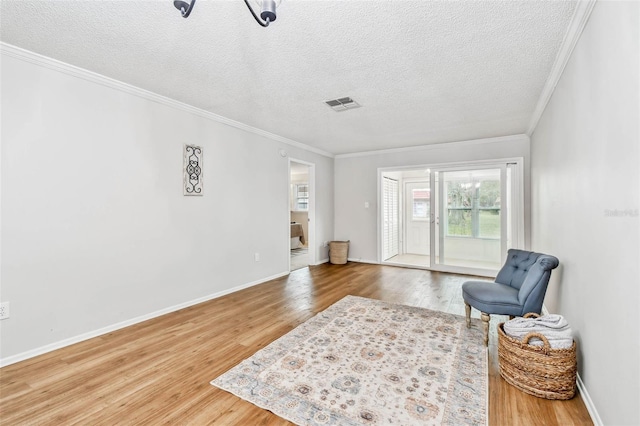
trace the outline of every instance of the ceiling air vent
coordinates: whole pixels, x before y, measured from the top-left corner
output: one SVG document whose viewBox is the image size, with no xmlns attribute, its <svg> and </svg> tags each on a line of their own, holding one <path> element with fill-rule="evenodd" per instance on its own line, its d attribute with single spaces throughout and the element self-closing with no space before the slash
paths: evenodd
<svg viewBox="0 0 640 426">
<path fill-rule="evenodd" d="M 360 107 L 360 105 L 350 97 L 345 97 L 341 98 L 327 101 L 324 102 L 335 111 L 343 111 Z"/>
</svg>

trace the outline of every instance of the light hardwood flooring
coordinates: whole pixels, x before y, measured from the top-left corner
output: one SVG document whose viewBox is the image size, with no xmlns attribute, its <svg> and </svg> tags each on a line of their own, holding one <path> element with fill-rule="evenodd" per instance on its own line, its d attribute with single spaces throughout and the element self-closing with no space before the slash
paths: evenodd
<svg viewBox="0 0 640 426">
<path fill-rule="evenodd" d="M 354 263 L 343 265 L 326 264 L 294 271 L 288 276 L 191 307 L 0 369 L 0 425 L 135 425 L 139 424 L 220 425 L 285 425 L 291 423 L 209 384 L 211 380 L 348 294 L 445 311 L 464 315 L 460 286 L 469 277 L 404 268 Z M 495 327 L 498 317 L 491 324 L 489 388 L 489 421 L 491 425 L 588 425 L 593 424 L 579 395 L 569 401 L 549 401 L 524 394 L 501 380 L 498 368 Z"/>
</svg>

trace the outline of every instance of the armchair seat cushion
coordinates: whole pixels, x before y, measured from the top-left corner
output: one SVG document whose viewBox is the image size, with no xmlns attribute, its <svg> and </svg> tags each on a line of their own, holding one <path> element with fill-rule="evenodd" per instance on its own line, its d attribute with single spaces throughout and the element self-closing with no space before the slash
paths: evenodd
<svg viewBox="0 0 640 426">
<path fill-rule="evenodd" d="M 493 282 L 481 281 L 466 281 L 462 287 L 463 297 L 464 301 L 482 312 L 494 314 L 509 315 L 518 316 L 522 315 L 522 305 L 518 299 L 519 290 L 515 288 Z"/>
</svg>

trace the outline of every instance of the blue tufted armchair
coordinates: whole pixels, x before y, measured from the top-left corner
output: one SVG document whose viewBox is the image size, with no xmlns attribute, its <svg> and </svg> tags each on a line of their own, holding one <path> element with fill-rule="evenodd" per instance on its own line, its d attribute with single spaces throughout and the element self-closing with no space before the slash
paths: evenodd
<svg viewBox="0 0 640 426">
<path fill-rule="evenodd" d="M 497 314 L 513 316 L 522 316 L 530 312 L 541 313 L 542 306 L 551 273 L 559 264 L 558 259 L 553 256 L 532 252 L 514 249 L 508 250 L 506 262 L 496 277 L 495 282 L 479 281 L 466 281 L 462 287 L 463 297 L 465 304 L 467 327 L 470 327 L 471 306 L 481 311 L 484 330 L 484 343 L 488 346 L 488 337 L 490 314 Z"/>
</svg>

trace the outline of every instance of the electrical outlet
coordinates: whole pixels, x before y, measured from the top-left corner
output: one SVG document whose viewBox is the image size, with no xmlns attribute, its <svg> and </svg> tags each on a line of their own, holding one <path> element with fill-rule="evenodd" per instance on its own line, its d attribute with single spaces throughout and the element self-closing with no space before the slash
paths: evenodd
<svg viewBox="0 0 640 426">
<path fill-rule="evenodd" d="M 255 253 L 254 256 L 255 261 L 258 262 L 260 261 L 260 255 L 259 253 Z"/>
<path fill-rule="evenodd" d="M 323 247 L 328 247 L 329 243 L 328 241 L 324 241 L 323 243 Z"/>
<path fill-rule="evenodd" d="M 0 304 L 0 320 L 5 319 L 10 317 L 10 307 L 9 302 L 3 302 L 1 303 Z"/>
</svg>

